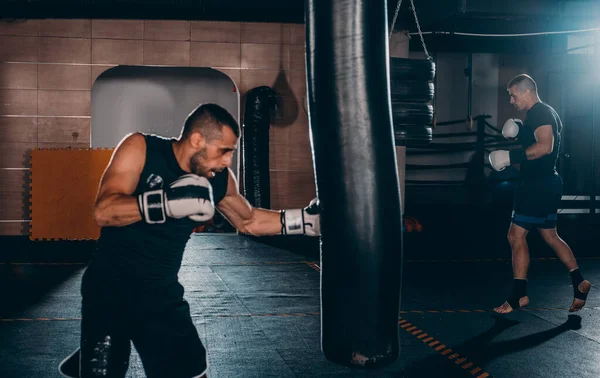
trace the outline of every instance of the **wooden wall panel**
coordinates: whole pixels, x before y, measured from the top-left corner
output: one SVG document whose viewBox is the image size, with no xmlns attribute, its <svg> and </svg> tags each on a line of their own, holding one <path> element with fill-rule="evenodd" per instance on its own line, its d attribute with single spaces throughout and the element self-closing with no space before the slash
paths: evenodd
<svg viewBox="0 0 600 378">
<path fill-rule="evenodd" d="M 290 46 L 285 46 L 285 50 L 284 54 L 285 58 L 285 68 L 291 70 L 299 70 L 304 71 L 305 67 L 305 47 L 302 45 L 288 45 Z"/>
<path fill-rule="evenodd" d="M 20 221 L 29 219 L 29 179 L 30 175 L 28 170 L 5 170 L 3 173 L 2 185 L 0 187 L 0 209 L 3 209 L 0 213 L 0 220 L 4 221 L 9 220 L 16 220 Z"/>
<path fill-rule="evenodd" d="M 90 95 L 90 91 L 60 90 L 38 90 L 38 114 L 44 116 L 90 116 L 90 103 L 91 99 Z"/>
<path fill-rule="evenodd" d="M 300 45 L 304 46 L 305 44 L 305 39 L 306 33 L 305 26 L 301 24 L 290 24 L 292 25 L 288 25 L 288 26 L 290 33 L 290 45 Z"/>
<path fill-rule="evenodd" d="M 38 20 L 21 20 L 13 22 L 0 22 L 0 35 L 9 36 L 34 36 L 34 37 L 38 35 L 38 27 L 39 23 Z"/>
<path fill-rule="evenodd" d="M 241 68 L 277 69 L 284 66 L 283 59 L 283 47 L 278 44 L 258 44 L 242 43 L 241 48 Z"/>
<path fill-rule="evenodd" d="M 90 145 L 90 118 L 70 118 L 50 117 L 38 118 L 38 141 L 41 143 L 56 143 L 82 144 Z"/>
<path fill-rule="evenodd" d="M 33 115 L 37 114 L 37 90 L 0 89 L 0 115 Z"/>
<path fill-rule="evenodd" d="M 143 41 L 139 40 L 123 40 L 101 39 L 94 39 L 92 43 L 92 63 L 97 64 L 112 64 L 135 65 L 139 65 L 143 64 L 144 50 Z"/>
<path fill-rule="evenodd" d="M 272 208 L 303 207 L 314 197 L 314 182 L 308 132 L 308 118 L 304 110 L 304 99 L 306 91 L 304 53 L 305 25 L 199 21 L 125 20 L 31 20 L 26 22 L 0 23 L 0 133 L 0 169 L 4 172 L 15 172 L 10 181 L 0 180 L 0 205 L 9 207 L 12 216 L 29 207 L 28 199 L 16 194 L 19 188 L 29 187 L 30 150 L 37 148 L 88 148 L 90 141 L 90 113 L 91 89 L 98 76 L 108 69 L 121 64 L 138 65 L 213 66 L 231 77 L 240 92 L 242 124 L 246 91 L 263 85 L 275 87 L 281 97 L 283 119 L 271 127 L 270 156 Z M 29 224 L 0 222 L 0 235 L 29 234 Z"/>
<path fill-rule="evenodd" d="M 288 171 L 290 147 L 289 142 L 290 127 L 284 126 L 272 125 L 269 130 L 269 136 L 270 140 L 269 149 L 269 167 L 270 171 Z"/>
<path fill-rule="evenodd" d="M 0 169 L 4 169 L 25 168 L 30 166 L 30 161 L 29 154 L 31 150 L 37 147 L 37 143 L 13 142 L 0 142 Z M 4 185 L 2 180 L 0 180 L 0 187 Z"/>
<path fill-rule="evenodd" d="M 314 176 L 312 172 L 299 172 L 277 171 L 270 171 L 271 191 L 271 207 L 276 209 L 279 208 L 304 208 L 316 195 L 316 190 L 314 182 Z"/>
<path fill-rule="evenodd" d="M 13 36 L 0 36 L 0 55 L 0 62 L 37 62 L 38 58 L 38 37 Z"/>
<path fill-rule="evenodd" d="M 44 64 L 42 65 L 38 65 L 38 73 L 39 77 L 38 86 L 39 89 L 72 90 L 87 90 L 91 89 L 91 66 L 87 65 L 71 65 L 49 64 Z"/>
<path fill-rule="evenodd" d="M 241 61 L 241 47 L 239 43 L 228 43 L 206 42 L 191 42 L 191 66 L 218 67 L 229 67 L 236 68 L 240 67 Z"/>
<path fill-rule="evenodd" d="M 78 63 L 87 64 L 91 63 L 91 39 L 74 38 L 40 37 L 38 40 L 39 47 L 38 58 L 38 62 L 53 63 Z"/>
<path fill-rule="evenodd" d="M 37 73 L 37 64 L 17 63 L 0 63 L 0 72 L 2 73 L 0 76 L 0 88 L 9 89 L 36 89 L 38 80 Z"/>
<path fill-rule="evenodd" d="M 37 135 L 38 131 L 37 126 L 37 117 L 0 117 L 0 142 L 32 143 L 37 143 Z"/>
<path fill-rule="evenodd" d="M 241 43 L 253 43 L 273 45 L 279 45 L 283 43 L 288 43 L 289 39 L 289 33 L 287 40 L 283 36 L 285 33 L 285 29 L 282 24 L 278 23 L 241 23 Z"/>
<path fill-rule="evenodd" d="M 234 42 L 239 43 L 241 40 L 241 27 L 240 23 L 232 22 L 199 21 L 198 21 L 191 21 L 191 41 L 218 42 Z"/>
<path fill-rule="evenodd" d="M 144 39 L 144 20 L 96 20 L 92 20 L 92 39 Z"/>
<path fill-rule="evenodd" d="M 273 86 L 278 76 L 279 72 L 278 70 L 266 69 L 253 69 L 255 70 L 241 69 L 240 91 L 244 94 L 251 89 L 260 86 Z"/>
<path fill-rule="evenodd" d="M 313 169 L 312 164 L 312 154 L 311 150 L 309 129 L 306 124 L 298 123 L 290 126 L 289 141 L 289 156 L 288 169 L 292 171 L 303 172 L 312 172 Z"/>
<path fill-rule="evenodd" d="M 144 40 L 163 41 L 189 41 L 191 36 L 190 27 L 190 21 L 164 20 L 146 20 L 144 23 Z"/>
<path fill-rule="evenodd" d="M 55 37 L 78 38 L 91 38 L 91 28 L 92 24 L 91 20 L 71 19 L 59 19 L 55 20 L 49 19 L 39 23 L 38 30 L 39 36 L 46 37 Z"/>
<path fill-rule="evenodd" d="M 29 232 L 29 222 L 17 222 L 12 220 L 9 222 L 0 222 L 0 235 L 11 236 L 16 236 L 27 235 Z"/>
<path fill-rule="evenodd" d="M 144 64 L 149 65 L 164 65 L 185 66 L 189 66 L 190 62 L 190 42 L 172 41 L 144 41 Z"/>
</svg>

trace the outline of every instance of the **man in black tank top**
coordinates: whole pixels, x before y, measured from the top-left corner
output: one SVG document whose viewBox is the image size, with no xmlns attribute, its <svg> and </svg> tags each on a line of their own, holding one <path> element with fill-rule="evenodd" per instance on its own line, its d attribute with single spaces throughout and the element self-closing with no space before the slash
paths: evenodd
<svg viewBox="0 0 600 378">
<path fill-rule="evenodd" d="M 503 136 L 518 137 L 521 147 L 509 151 L 501 150 L 493 151 L 489 157 L 492 168 L 499 171 L 512 164 L 520 164 L 521 180 L 515 192 L 512 219 L 508 234 L 508 238 L 512 251 L 514 278 L 512 292 L 506 302 L 493 310 L 499 313 L 507 313 L 529 304 L 529 299 L 526 292 L 527 275 L 529 262 L 529 252 L 526 238 L 531 229 L 536 228 L 544 240 L 553 250 L 569 271 L 574 293 L 574 298 L 569 312 L 579 311 L 585 304 L 591 285 L 589 281 L 584 280 L 575 258 L 570 248 L 559 236 L 556 228 L 557 212 L 562 196 L 562 180 L 555 168 L 561 141 L 562 123 L 556 111 L 549 105 L 539 99 L 536 82 L 529 76 L 522 74 L 512 79 L 507 86 L 510 96 L 510 102 L 520 111 L 526 111 L 526 118 L 524 122 L 510 120 L 504 125 Z"/>
<path fill-rule="evenodd" d="M 276 211 L 252 207 L 239 192 L 236 180 L 229 167 L 239 139 L 240 129 L 234 118 L 223 108 L 214 104 L 204 104 L 195 109 L 187 118 L 179 138 L 173 139 L 135 133 L 125 137 L 115 150 L 101 180 L 93 212 L 94 218 L 101 229 L 97 250 L 83 276 L 81 290 L 83 299 L 80 348 L 61 363 L 60 370 L 65 377 L 126 377 L 132 341 L 142 360 L 147 377 L 189 378 L 206 376 L 207 367 L 206 352 L 190 316 L 188 303 L 183 299 L 184 289 L 178 281 L 178 274 L 186 244 L 193 230 L 199 225 L 211 219 L 216 208 L 242 233 L 258 236 L 279 234 L 320 236 L 320 224 L 317 201 L 313 200 L 306 208 Z"/>
</svg>

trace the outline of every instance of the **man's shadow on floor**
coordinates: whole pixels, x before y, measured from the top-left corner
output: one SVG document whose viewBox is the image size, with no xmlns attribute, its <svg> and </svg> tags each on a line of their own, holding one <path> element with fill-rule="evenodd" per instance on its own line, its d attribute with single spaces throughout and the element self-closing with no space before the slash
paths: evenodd
<svg viewBox="0 0 600 378">
<path fill-rule="evenodd" d="M 551 329 L 510 340 L 491 343 L 493 339 L 510 327 L 520 324 L 519 321 L 509 319 L 499 315 L 494 315 L 495 323 L 490 329 L 456 346 L 449 346 L 452 350 L 473 363 L 473 368 L 479 366 L 485 370 L 486 363 L 499 357 L 535 347 L 548 341 L 569 330 L 576 330 L 581 328 L 581 317 L 577 315 L 569 315 L 567 321 Z M 414 363 L 409 366 L 400 373 L 398 377 L 420 377 L 427 376 L 464 377 L 472 376 L 468 371 L 472 369 L 463 369 L 455 363 L 456 359 L 450 360 L 445 356 L 436 354 Z"/>
</svg>

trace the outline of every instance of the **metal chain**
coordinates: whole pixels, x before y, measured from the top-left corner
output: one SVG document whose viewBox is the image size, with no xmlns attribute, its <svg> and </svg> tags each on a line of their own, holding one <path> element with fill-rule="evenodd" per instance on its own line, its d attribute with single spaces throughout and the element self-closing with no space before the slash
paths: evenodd
<svg viewBox="0 0 600 378">
<path fill-rule="evenodd" d="M 414 16 L 418 31 L 422 44 L 423 48 L 428 60 L 432 60 L 432 57 L 430 56 L 426 47 L 422 32 L 420 26 L 413 0 L 410 0 L 411 4 L 411 6 Z"/>
<path fill-rule="evenodd" d="M 391 41 L 391 39 L 394 28 L 399 12 L 400 8 L 401 8 L 402 0 L 399 0 L 397 5 L 393 19 L 392 24 L 390 28 L 389 37 Z"/>
</svg>

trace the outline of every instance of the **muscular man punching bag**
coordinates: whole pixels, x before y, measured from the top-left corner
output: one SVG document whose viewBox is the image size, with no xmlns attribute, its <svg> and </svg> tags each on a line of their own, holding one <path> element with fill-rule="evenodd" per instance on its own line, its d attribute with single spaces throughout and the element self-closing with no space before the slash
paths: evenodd
<svg viewBox="0 0 600 378">
<path fill-rule="evenodd" d="M 307 47 L 307 72 L 310 126 L 317 191 L 321 207 L 321 284 L 322 350 L 327 359 L 347 366 L 378 367 L 394 362 L 399 355 L 398 320 L 402 242 L 402 224 L 400 194 L 394 143 L 389 86 L 388 42 L 386 0 L 307 0 L 306 15 Z"/>
</svg>

